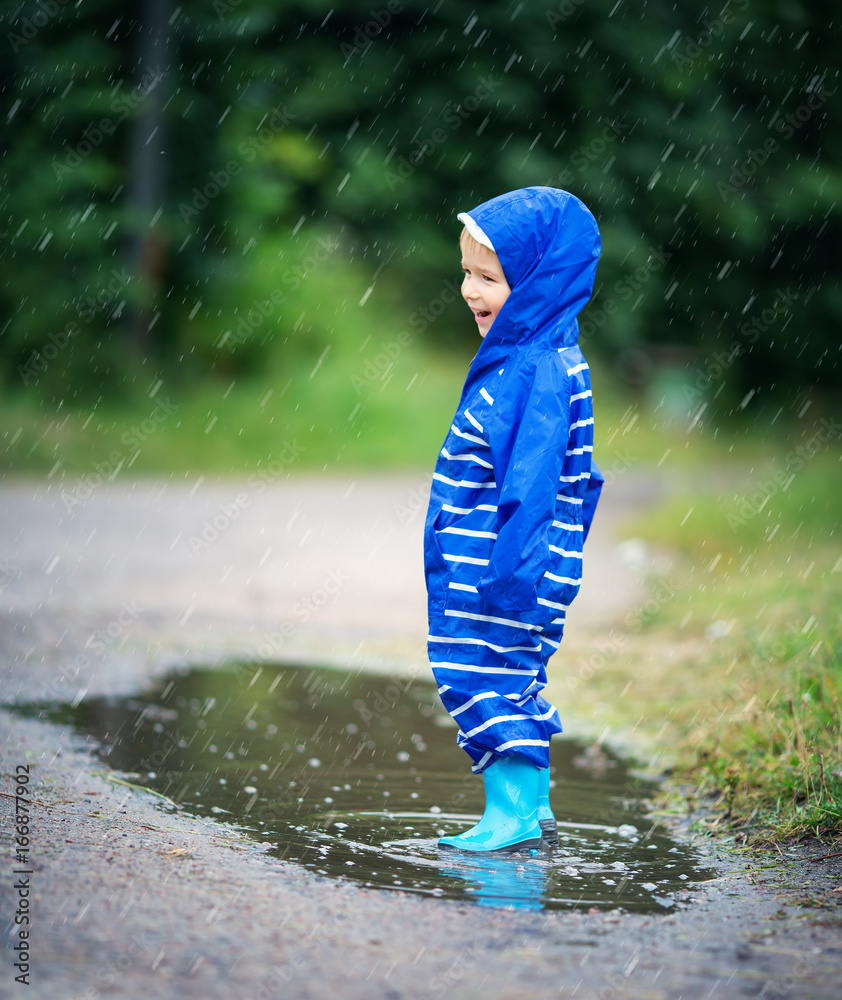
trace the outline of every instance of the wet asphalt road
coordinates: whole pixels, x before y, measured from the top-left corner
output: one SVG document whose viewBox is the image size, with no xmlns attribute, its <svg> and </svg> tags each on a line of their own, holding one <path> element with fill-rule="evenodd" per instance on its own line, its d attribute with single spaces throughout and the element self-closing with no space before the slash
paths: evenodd
<svg viewBox="0 0 842 1000">
<path fill-rule="evenodd" d="M 466 997 L 836 997 L 842 969 L 842 932 L 830 888 L 839 886 L 839 859 L 810 863 L 821 848 L 799 848 L 775 871 L 768 858 L 730 855 L 724 844 L 708 849 L 718 879 L 689 893 L 677 911 L 658 916 L 520 912 L 368 890 L 318 877 L 273 857 L 234 828 L 163 808 L 154 796 L 113 783 L 110 770 L 87 754 L 83 742 L 63 728 L 3 713 L 2 772 L 3 861 L 0 877 L 0 916 L 7 940 L 0 995 L 94 1000 L 99 997 L 293 998 Z M 426 623 L 420 545 L 426 477 L 421 473 L 384 477 L 304 476 L 277 482 L 212 483 L 196 480 L 102 484 L 81 502 L 71 483 L 17 483 L 0 488 L 0 694 L 5 702 L 129 694 L 181 661 L 212 663 L 237 655 L 269 661 L 334 663 L 357 669 L 423 674 Z M 630 473 L 614 497 L 607 493 L 590 538 L 585 581 L 567 637 L 578 644 L 600 634 L 645 595 L 634 547 L 618 548 L 622 518 L 665 488 L 653 478 Z M 28 874 L 15 874 L 15 770 L 30 768 Z M 28 987 L 14 980 L 22 969 L 20 944 L 29 946 Z"/>
</svg>

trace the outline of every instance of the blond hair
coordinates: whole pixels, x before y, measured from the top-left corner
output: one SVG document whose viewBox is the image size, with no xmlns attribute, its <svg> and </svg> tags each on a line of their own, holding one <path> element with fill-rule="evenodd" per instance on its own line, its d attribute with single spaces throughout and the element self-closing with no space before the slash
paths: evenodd
<svg viewBox="0 0 842 1000">
<path fill-rule="evenodd" d="M 464 250 L 466 249 L 470 252 L 475 253 L 482 251 L 486 253 L 495 254 L 490 248 L 478 242 L 471 234 L 467 227 L 464 227 L 459 238 L 460 247 Z"/>
</svg>

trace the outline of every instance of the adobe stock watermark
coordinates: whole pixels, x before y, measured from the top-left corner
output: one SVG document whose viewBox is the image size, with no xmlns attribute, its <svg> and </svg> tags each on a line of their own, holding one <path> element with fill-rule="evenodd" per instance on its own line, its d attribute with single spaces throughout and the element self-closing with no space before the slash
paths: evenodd
<svg viewBox="0 0 842 1000">
<path fill-rule="evenodd" d="M 148 67 L 139 85 L 129 95 L 116 97 L 111 104 L 111 110 L 115 114 L 114 118 L 105 117 L 96 122 L 90 123 L 82 132 L 83 137 L 72 150 L 65 144 L 66 155 L 63 162 L 59 162 L 57 157 L 53 158 L 52 165 L 56 178 L 60 181 L 77 167 L 88 156 L 103 143 L 106 136 L 114 133 L 118 125 L 132 113 L 160 83 L 169 73 L 160 69 Z"/>
<path fill-rule="evenodd" d="M 85 322 L 90 322 L 99 310 L 108 308 L 111 304 L 125 289 L 133 281 L 133 277 L 125 268 L 119 269 L 111 268 L 111 280 L 93 296 L 87 296 L 75 307 L 80 318 Z"/>
<path fill-rule="evenodd" d="M 479 963 L 484 959 L 482 950 L 474 944 L 469 944 L 461 949 L 446 970 L 433 976 L 429 985 L 430 993 L 418 1000 L 427 1000 L 432 997 L 444 995 L 448 997 L 452 997 L 457 994 L 468 976 L 475 972 Z"/>
<path fill-rule="evenodd" d="M 149 755 L 141 761 L 138 770 L 151 775 L 161 771 L 168 758 L 177 751 L 188 748 L 191 743 L 177 732 L 171 732 L 167 730 L 158 736 L 155 749 Z"/>
<path fill-rule="evenodd" d="M 340 895 L 331 903 L 331 918 L 316 921 L 309 931 L 298 939 L 299 943 L 284 950 L 284 962 L 272 965 L 269 975 L 262 973 L 253 992 L 246 994 L 241 991 L 237 993 L 241 1000 L 273 1000 L 290 996 L 289 983 L 301 972 L 310 981 L 310 971 L 319 965 L 319 952 L 324 948 L 331 952 L 335 952 L 337 936 L 341 938 L 356 915 L 354 904 L 346 897 Z M 294 995 L 301 995 L 301 991 L 295 990 Z"/>
<path fill-rule="evenodd" d="M 357 394 L 378 380 L 384 380 L 388 378 L 397 360 L 408 346 L 442 315 L 446 307 L 461 298 L 461 282 L 447 278 L 438 295 L 411 315 L 408 324 L 411 329 L 402 331 L 392 340 L 388 342 L 379 341 L 380 349 L 377 354 L 367 359 L 360 369 L 348 377 Z"/>
<path fill-rule="evenodd" d="M 25 363 L 18 366 L 17 371 L 22 381 L 23 385 L 27 386 L 45 373 L 51 361 L 55 359 L 71 340 L 79 334 L 80 328 L 77 323 L 71 321 L 67 323 L 63 331 L 56 333 L 51 332 L 47 336 L 47 343 L 40 348 L 32 350 Z"/>
<path fill-rule="evenodd" d="M 201 188 L 194 186 L 192 190 L 192 199 L 189 203 L 184 201 L 179 203 L 179 212 L 184 222 L 189 222 L 203 210 L 230 185 L 232 178 L 242 173 L 243 167 L 241 161 L 252 162 L 257 156 L 296 116 L 285 108 L 275 108 L 267 124 L 258 127 L 255 134 L 239 143 L 237 151 L 242 159 L 230 159 L 221 170 L 210 170 L 207 180 Z"/>
<path fill-rule="evenodd" d="M 91 985 L 83 992 L 70 1000 L 97 1000 L 112 993 L 116 984 L 124 980 L 131 969 L 136 966 L 145 970 L 150 967 L 155 968 L 153 944 L 145 930 L 139 934 L 132 934 L 128 942 L 128 946 L 118 955 L 109 959 L 106 963 L 99 965 L 95 971 L 91 970 Z"/>
<path fill-rule="evenodd" d="M 711 20 L 706 19 L 702 21 L 703 29 L 695 39 L 687 42 L 680 51 L 676 46 L 671 53 L 672 62 L 678 67 L 682 69 L 690 65 L 700 55 L 713 44 L 714 40 L 723 34 L 726 25 L 730 24 L 735 18 L 735 12 L 744 10 L 749 4 L 749 0 L 732 0 L 724 6 L 718 17 Z"/>
<path fill-rule="evenodd" d="M 377 354 L 367 360 L 358 373 L 354 373 L 349 377 L 352 386 L 358 394 L 365 388 L 369 386 L 379 379 L 385 378 L 392 370 L 396 361 L 400 356 L 405 348 L 410 345 L 413 339 L 411 334 L 407 331 L 401 331 L 394 340 L 387 342 L 381 341 L 379 345 L 381 349 Z"/>
<path fill-rule="evenodd" d="M 663 963 L 656 957 L 664 953 L 671 954 L 676 951 L 676 933 L 669 924 L 661 925 L 653 920 L 647 934 L 645 947 L 639 944 L 633 946 L 629 955 L 621 961 L 622 971 L 609 970 L 602 973 L 605 984 L 597 989 L 591 988 L 588 993 L 580 993 L 576 990 L 577 1000 L 624 1000 L 633 995 L 641 996 L 647 993 L 654 994 L 656 990 L 655 982 L 659 976 L 658 966 L 663 970 Z M 629 798 L 639 801 L 642 796 L 640 787 L 631 786 Z M 648 991 L 643 980 L 648 976 L 653 977 Z M 622 887 L 629 880 L 623 880 Z M 648 839 L 648 835 L 644 835 L 643 840 Z M 648 956 L 648 961 L 640 961 Z M 574 996 L 571 992 L 567 996 Z"/>
<path fill-rule="evenodd" d="M 704 396 L 714 382 L 720 379 L 732 366 L 738 357 L 747 353 L 742 341 L 733 340 L 727 347 L 711 356 L 701 368 L 697 366 L 694 370 L 695 378 L 692 383 L 685 383 L 683 390 L 685 399 L 692 404 Z M 755 343 L 761 334 L 767 332 L 778 317 L 789 312 L 790 307 L 798 300 L 798 294 L 789 289 L 778 291 L 771 305 L 763 309 L 760 315 L 743 323 L 739 331 L 744 340 L 750 343 Z"/>
<path fill-rule="evenodd" d="M 80 331 L 79 325 L 71 320 L 59 334 L 51 332 L 47 336 L 47 342 L 39 349 L 33 349 L 24 364 L 17 367 L 17 372 L 25 386 L 45 373 L 49 365 Z M 112 268 L 110 282 L 94 296 L 86 296 L 75 309 L 82 321 L 89 322 L 99 309 L 106 308 L 132 280 L 132 276 L 124 269 L 119 270 Z"/>
<path fill-rule="evenodd" d="M 399 185 L 414 174 L 415 170 L 469 118 L 482 102 L 502 85 L 502 80 L 495 81 L 492 76 L 482 78 L 472 94 L 458 103 L 450 102 L 446 105 L 442 114 L 442 120 L 449 128 L 438 127 L 419 142 L 408 158 L 399 155 L 396 168 L 387 169 L 391 160 L 387 159 L 387 168 L 384 172 L 384 178 L 390 191 L 394 191 Z"/>
<path fill-rule="evenodd" d="M 790 308 L 798 299 L 798 293 L 786 288 L 777 292 L 771 306 L 764 308 L 758 317 L 745 322 L 740 328 L 740 334 L 750 343 L 755 343 L 761 334 L 766 333 L 779 316 L 788 312 Z M 743 310 L 744 313 L 754 303 L 750 301 Z"/>
<path fill-rule="evenodd" d="M 738 192 L 768 161 L 773 155 L 783 148 L 776 138 L 769 136 L 761 146 L 749 152 L 745 159 L 734 166 L 727 181 L 718 181 L 716 186 L 722 200 L 726 202 L 735 196 Z M 825 88 L 824 83 L 820 84 L 794 112 L 781 117 L 777 115 L 771 121 L 769 127 L 774 127 L 775 131 L 783 135 L 784 139 L 788 139 L 820 110 L 837 91 L 828 92 Z"/>
<path fill-rule="evenodd" d="M 37 9 L 32 15 L 21 22 L 17 33 L 11 31 L 7 33 L 7 39 L 13 52 L 17 53 L 21 47 L 29 43 L 50 20 L 58 14 L 61 8 L 72 2 L 75 6 L 76 0 L 38 0 L 36 5 Z"/>
<path fill-rule="evenodd" d="M 383 9 L 369 11 L 370 19 L 361 26 L 357 28 L 350 43 L 344 41 L 340 45 L 340 51 L 347 61 L 356 54 L 364 52 L 391 22 L 394 16 L 403 10 L 403 4 L 398 0 L 389 0 Z"/>
<path fill-rule="evenodd" d="M 219 537 L 240 520 L 241 516 L 251 505 L 254 498 L 261 495 L 274 482 L 288 474 L 288 470 L 306 449 L 295 440 L 291 442 L 284 440 L 278 456 L 267 463 L 266 468 L 249 476 L 247 482 L 250 492 L 242 492 L 237 494 L 232 501 L 218 503 L 216 512 L 204 520 L 198 532 L 188 536 L 187 542 L 192 555 L 207 550 Z"/>
<path fill-rule="evenodd" d="M 557 8 L 545 10 L 545 16 L 550 27 L 553 28 L 567 21 L 579 8 L 585 4 L 586 0 L 560 0 L 556 7 Z"/>
<path fill-rule="evenodd" d="M 372 723 L 378 721 L 397 706 L 401 699 L 409 693 L 413 685 L 418 678 L 426 673 L 418 663 L 412 663 L 405 677 L 395 679 L 390 681 L 382 692 L 375 692 L 371 697 L 370 702 L 364 699 L 357 699 L 353 702 L 352 707 L 359 717 L 364 726 L 370 727 Z M 364 740 L 372 739 L 368 733 L 363 733 Z"/>
<path fill-rule="evenodd" d="M 648 259 L 646 264 L 636 268 L 631 275 L 616 282 L 613 287 L 614 295 L 605 300 L 599 307 L 587 309 L 587 317 L 579 322 L 579 333 L 580 339 L 588 338 L 605 325 L 610 317 L 618 312 L 620 308 L 618 298 L 624 302 L 629 302 L 644 286 L 654 274 L 662 270 L 673 255 L 659 247 Z"/>
<path fill-rule="evenodd" d="M 725 349 L 712 355 L 705 363 L 703 369 L 697 366 L 694 370 L 695 379 L 692 383 L 684 383 L 683 392 L 685 399 L 688 403 L 694 403 L 706 394 L 711 385 L 725 374 L 737 358 L 744 353 L 743 345 L 735 341 Z"/>
<path fill-rule="evenodd" d="M 596 651 L 586 658 L 580 658 L 575 676 L 568 672 L 563 680 L 571 692 L 575 691 L 582 683 L 592 679 L 609 661 L 623 652 L 632 636 L 637 634 L 668 604 L 676 597 L 680 590 L 679 585 L 666 577 L 656 583 L 651 597 L 635 608 L 625 614 L 623 621 L 625 628 L 623 632 L 610 633 L 607 639 L 596 643 Z"/>
<path fill-rule="evenodd" d="M 811 616 L 806 621 L 790 619 L 774 628 L 772 640 L 766 649 L 768 658 L 780 660 L 792 655 L 793 646 L 803 645 L 807 636 L 816 629 L 817 623 L 815 616 Z M 762 632 L 757 643 L 764 637 L 768 627 Z"/>
<path fill-rule="evenodd" d="M 76 507 L 85 505 L 97 489 L 105 483 L 112 481 L 126 464 L 128 454 L 129 462 L 133 461 L 132 456 L 138 454 L 142 445 L 166 423 L 170 416 L 180 408 L 180 404 L 172 402 L 168 396 L 166 400 L 153 397 L 155 406 L 149 416 L 122 434 L 120 441 L 129 451 L 117 449 L 112 450 L 106 459 L 94 465 L 93 471 L 78 479 L 71 490 L 61 489 L 61 498 L 66 510 L 70 512 Z"/>
<path fill-rule="evenodd" d="M 621 122 L 615 122 L 605 126 L 599 136 L 590 142 L 579 147 L 569 158 L 569 167 L 563 169 L 551 183 L 555 183 L 565 186 L 571 183 L 575 178 L 575 173 L 570 167 L 574 167 L 576 173 L 583 171 L 593 164 L 597 158 L 607 151 L 610 145 L 632 127 Z"/>
<path fill-rule="evenodd" d="M 111 649 L 118 646 L 131 627 L 147 609 L 134 600 L 122 602 L 119 610 L 115 616 L 104 625 L 94 630 L 87 639 L 82 651 L 75 655 L 72 660 L 63 663 L 59 674 L 43 684 L 41 688 L 41 700 L 77 703 L 81 700 L 87 688 L 83 686 L 80 691 L 78 685 L 84 683 L 96 661 L 92 657 L 104 658 Z"/>
<path fill-rule="evenodd" d="M 393 511 L 402 526 L 406 527 L 414 521 L 419 514 L 424 515 L 430 498 L 430 492 L 432 481 L 432 476 L 428 475 L 415 487 L 411 488 L 403 501 L 393 505 Z"/>
<path fill-rule="evenodd" d="M 819 422 L 822 426 L 809 440 L 788 452 L 784 459 L 783 468 L 775 470 L 767 479 L 757 484 L 754 490 L 739 500 L 736 512 L 729 510 L 726 520 L 734 533 L 763 510 L 767 503 L 778 493 L 787 490 L 797 474 L 813 458 L 818 454 L 822 446 L 839 437 L 842 426 L 833 419 L 821 418 Z"/>
<path fill-rule="evenodd" d="M 0 591 L 1 593 L 10 582 L 16 577 L 19 572 L 19 568 L 6 557 L 0 561 Z"/>
<path fill-rule="evenodd" d="M 757 996 L 758 1000 L 774 1000 L 792 995 L 797 988 L 797 996 L 804 996 L 803 980 L 812 973 L 817 956 L 802 951 L 802 956 L 795 959 L 788 972 L 766 980 Z"/>
<path fill-rule="evenodd" d="M 147 610 L 135 601 L 129 602 L 124 601 L 121 605 L 121 611 L 104 628 L 95 630 L 88 639 L 85 648 L 96 655 L 104 655 L 108 649 L 113 647 L 125 634 L 127 628 L 137 620 L 140 614 Z"/>
<path fill-rule="evenodd" d="M 609 465 L 602 464 L 604 460 L 600 459 L 600 467 L 604 480 L 604 486 L 609 487 L 630 470 L 639 461 L 639 457 L 632 454 L 628 449 L 616 451 Z"/>
<path fill-rule="evenodd" d="M 235 329 L 226 329 L 216 347 L 226 346 L 233 348 L 247 342 L 253 335 L 274 313 L 277 308 L 283 306 L 287 301 L 287 295 L 279 289 L 272 289 L 268 299 L 254 299 L 247 313 L 238 319 Z M 315 249 L 297 264 L 286 268 L 281 277 L 281 282 L 291 292 L 297 291 L 305 280 L 339 248 L 338 241 L 330 242 L 318 237 Z"/>
<path fill-rule="evenodd" d="M 242 4 L 242 0 L 214 0 L 212 5 L 214 11 L 217 15 L 218 20 L 223 20 L 225 16 L 233 11 Z"/>
<path fill-rule="evenodd" d="M 329 571 L 314 590 L 296 602 L 292 609 L 293 622 L 284 622 L 275 630 L 263 634 L 262 640 L 256 650 L 256 659 L 265 661 L 274 658 L 297 632 L 300 627 L 310 621 L 330 601 L 335 601 L 351 577 L 341 569 L 336 568 Z"/>
</svg>

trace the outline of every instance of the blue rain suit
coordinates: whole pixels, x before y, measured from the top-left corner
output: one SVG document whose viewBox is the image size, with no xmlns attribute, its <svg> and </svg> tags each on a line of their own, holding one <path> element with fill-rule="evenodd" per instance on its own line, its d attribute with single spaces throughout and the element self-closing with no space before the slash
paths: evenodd
<svg viewBox="0 0 842 1000">
<path fill-rule="evenodd" d="M 424 547 L 429 619 L 428 653 L 443 704 L 459 726 L 457 742 L 470 756 L 477 774 L 504 755 L 523 754 L 535 767 L 547 768 L 550 737 L 562 729 L 556 709 L 541 694 L 546 684 L 546 663 L 561 641 L 567 609 L 580 589 L 583 550 L 603 480 L 593 460 L 593 414 L 589 370 L 578 344 L 577 315 L 591 296 L 601 244 L 597 223 L 582 202 L 568 192 L 546 187 L 532 187 L 498 196 L 467 213 L 493 243 L 511 291 L 471 364 L 456 413 L 436 463 L 425 525 Z"/>
</svg>

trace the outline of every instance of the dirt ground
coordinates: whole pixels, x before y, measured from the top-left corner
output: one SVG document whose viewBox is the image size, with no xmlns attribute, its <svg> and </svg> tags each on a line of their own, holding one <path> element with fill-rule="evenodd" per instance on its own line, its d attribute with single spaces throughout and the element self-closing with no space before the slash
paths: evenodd
<svg viewBox="0 0 842 1000">
<path fill-rule="evenodd" d="M 110 770 L 87 753 L 83 740 L 63 728 L 4 712 L 0 767 L 3 852 L 0 910 L 7 943 L 0 993 L 56 1000 L 164 997 L 251 1000 L 274 998 L 575 997 L 581 998 L 838 997 L 842 969 L 841 858 L 816 859 L 835 850 L 818 844 L 792 846 L 777 856 L 736 853 L 723 841 L 702 846 L 718 877 L 689 891 L 678 909 L 662 914 L 524 912 L 364 889 L 319 877 L 272 856 L 231 826 L 165 809 L 155 796 L 109 782 Z M 303 476 L 276 482 L 139 481 L 131 484 L 17 483 L 0 488 L 0 697 L 6 703 L 130 694 L 179 662 L 216 663 L 233 656 L 394 672 L 423 671 L 426 621 L 421 556 L 424 499 L 429 480 L 420 474 L 376 477 Z M 586 577 L 567 639 L 579 645 L 599 636 L 645 593 L 639 554 L 622 542 L 622 519 L 666 488 L 664 481 L 629 472 L 621 489 L 605 495 L 588 546 Z M 29 839 L 24 870 L 15 857 L 15 776 L 29 771 Z"/>
</svg>

